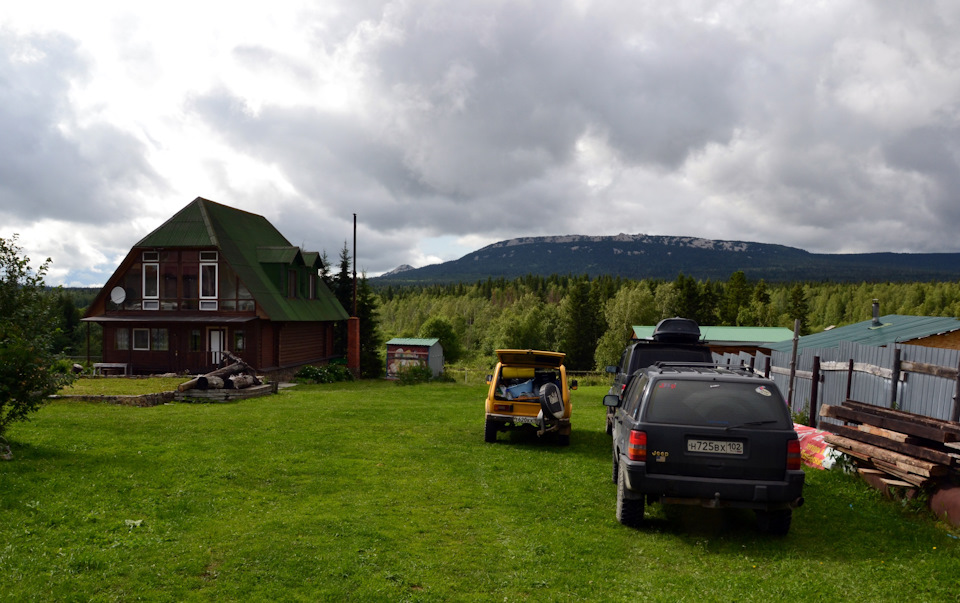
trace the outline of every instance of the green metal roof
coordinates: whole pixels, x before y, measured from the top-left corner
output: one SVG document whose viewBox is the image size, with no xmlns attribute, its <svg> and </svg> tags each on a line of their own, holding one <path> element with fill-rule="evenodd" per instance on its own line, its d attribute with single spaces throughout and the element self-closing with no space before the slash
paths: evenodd
<svg viewBox="0 0 960 603">
<path fill-rule="evenodd" d="M 951 317 L 929 317 L 902 315 L 886 315 L 879 318 L 880 326 L 874 326 L 873 319 L 800 337 L 798 341 L 798 349 L 811 348 L 831 348 L 838 347 L 840 342 L 854 342 L 878 347 L 896 343 L 901 343 L 934 335 L 960 330 L 960 321 Z M 790 340 L 766 346 L 775 351 L 788 352 L 792 351 L 792 343 Z"/>
<path fill-rule="evenodd" d="M 389 345 L 423 346 L 429 347 L 439 342 L 439 338 L 395 338 L 385 342 Z"/>
<path fill-rule="evenodd" d="M 273 246 L 275 247 L 257 247 L 257 258 L 260 263 L 296 264 L 299 257 L 300 265 L 305 264 L 300 248 L 291 246 L 281 247 Z"/>
<path fill-rule="evenodd" d="M 336 298 L 322 282 L 318 283 L 318 295 L 316 299 L 289 299 L 273 284 L 262 264 L 297 264 L 304 261 L 301 250 L 293 245 L 264 217 L 198 197 L 162 225 L 142 239 L 135 247 L 169 248 L 174 247 L 216 247 L 249 290 L 260 308 L 274 321 L 327 321 L 346 320 L 349 316 Z"/>
<path fill-rule="evenodd" d="M 764 344 L 792 339 L 793 333 L 790 329 L 778 327 L 717 326 L 700 326 L 701 340 L 718 343 L 722 342 Z M 652 337 L 655 326 L 633 326 L 634 337 L 638 339 L 647 339 Z"/>
</svg>

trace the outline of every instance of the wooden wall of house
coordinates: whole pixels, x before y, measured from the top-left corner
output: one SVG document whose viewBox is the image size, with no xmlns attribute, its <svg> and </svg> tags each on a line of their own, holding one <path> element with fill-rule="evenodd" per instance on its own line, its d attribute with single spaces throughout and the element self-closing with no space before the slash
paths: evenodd
<svg viewBox="0 0 960 603">
<path fill-rule="evenodd" d="M 328 358 L 332 353 L 332 347 L 327 346 L 333 335 L 327 332 L 332 331 L 331 323 L 312 323 L 287 322 L 283 324 L 280 333 L 280 359 L 279 366 L 290 366 L 312 362 Z"/>
<path fill-rule="evenodd" d="M 257 360 L 259 368 L 274 368 L 278 366 L 278 359 L 276 353 L 277 346 L 276 339 L 277 335 L 275 325 L 270 321 L 261 321 L 260 324 L 258 340 L 259 342 L 259 353 Z"/>
<path fill-rule="evenodd" d="M 952 332 L 926 337 L 905 342 L 911 345 L 947 349 L 960 349 L 960 331 L 954 331 Z"/>
</svg>

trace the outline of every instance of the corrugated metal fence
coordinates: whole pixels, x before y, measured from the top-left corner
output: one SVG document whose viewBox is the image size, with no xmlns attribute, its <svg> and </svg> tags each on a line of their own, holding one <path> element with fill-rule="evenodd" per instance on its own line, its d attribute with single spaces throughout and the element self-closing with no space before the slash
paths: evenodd
<svg viewBox="0 0 960 603">
<path fill-rule="evenodd" d="M 960 350 L 955 350 L 906 345 L 885 348 L 842 342 L 838 348 L 803 349 L 798 354 L 791 411 L 808 415 L 811 402 L 812 374 L 815 357 L 819 357 L 821 365 L 821 379 L 816 409 L 823 404 L 840 405 L 847 397 L 849 362 L 853 361 L 858 368 L 864 368 L 873 371 L 855 370 L 850 381 L 850 399 L 878 406 L 893 408 L 942 420 L 951 420 L 957 386 L 957 378 L 948 378 L 913 372 L 901 371 L 895 395 L 892 386 L 896 349 L 900 350 L 900 363 L 913 362 L 939 366 L 955 374 L 960 364 Z M 789 375 L 791 356 L 789 352 L 772 352 L 769 356 L 759 352 L 755 355 L 743 352 L 737 354 L 715 355 L 720 363 L 752 365 L 757 373 L 765 372 L 769 358 L 770 375 L 787 398 L 789 390 Z M 821 418 L 822 423 L 834 420 Z"/>
</svg>

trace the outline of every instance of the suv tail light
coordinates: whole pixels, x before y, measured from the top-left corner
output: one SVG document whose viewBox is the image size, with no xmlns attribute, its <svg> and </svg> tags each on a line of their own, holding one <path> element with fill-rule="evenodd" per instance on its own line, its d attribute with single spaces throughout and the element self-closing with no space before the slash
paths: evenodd
<svg viewBox="0 0 960 603">
<path fill-rule="evenodd" d="M 795 439 L 787 442 L 786 467 L 787 465 L 787 470 L 801 470 L 801 450 L 799 440 Z"/>
<path fill-rule="evenodd" d="M 630 433 L 627 454 L 629 459 L 635 461 L 646 461 L 647 457 L 647 437 L 645 431 L 632 430 Z"/>
</svg>

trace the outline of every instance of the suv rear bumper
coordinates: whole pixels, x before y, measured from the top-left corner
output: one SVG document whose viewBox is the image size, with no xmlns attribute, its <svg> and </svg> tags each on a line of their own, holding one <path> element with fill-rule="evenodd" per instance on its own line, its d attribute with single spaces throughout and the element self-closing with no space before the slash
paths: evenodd
<svg viewBox="0 0 960 603">
<path fill-rule="evenodd" d="M 646 496 L 665 503 L 694 504 L 709 507 L 733 507 L 768 510 L 797 507 L 803 504 L 802 492 L 805 476 L 802 470 L 786 471 L 783 481 L 736 479 L 724 479 L 663 474 L 649 474 L 646 470 L 646 463 L 620 459 L 620 471 L 625 472 L 625 486 L 632 497 Z"/>
</svg>

